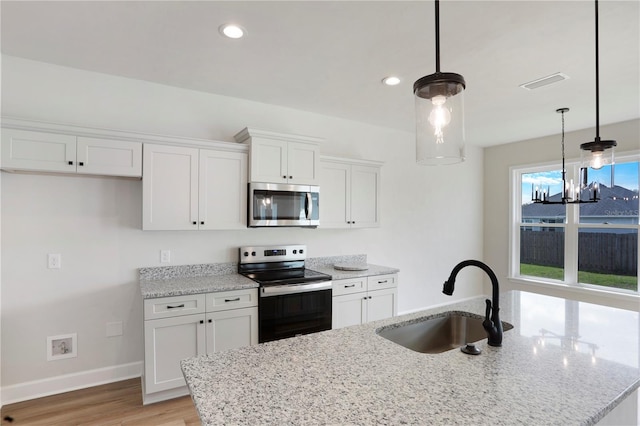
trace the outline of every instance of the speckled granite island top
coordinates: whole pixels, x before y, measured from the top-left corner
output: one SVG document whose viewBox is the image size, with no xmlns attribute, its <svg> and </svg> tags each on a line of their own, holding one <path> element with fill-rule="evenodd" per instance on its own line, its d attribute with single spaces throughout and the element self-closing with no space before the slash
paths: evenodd
<svg viewBox="0 0 640 426">
<path fill-rule="evenodd" d="M 594 424 L 640 385 L 638 338 L 639 313 L 524 292 L 513 291 L 501 294 L 501 318 L 515 327 L 504 334 L 503 347 L 489 347 L 484 339 L 477 344 L 484 351 L 478 356 L 467 355 L 456 349 L 439 354 L 416 353 L 377 335 L 376 329 L 422 318 L 453 310 L 483 314 L 485 304 L 482 298 L 368 324 L 329 331 L 183 360 L 181 366 L 202 423 L 206 425 L 238 424 L 257 425 L 370 425 L 374 424 L 491 425 L 563 425 Z"/>
</svg>

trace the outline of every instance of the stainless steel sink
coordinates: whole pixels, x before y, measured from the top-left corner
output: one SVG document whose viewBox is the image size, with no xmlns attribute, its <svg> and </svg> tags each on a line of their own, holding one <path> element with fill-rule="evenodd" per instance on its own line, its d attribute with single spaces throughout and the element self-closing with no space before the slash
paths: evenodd
<svg viewBox="0 0 640 426">
<path fill-rule="evenodd" d="M 463 346 L 468 343 L 476 342 L 487 338 L 487 334 L 482 325 L 483 317 L 475 314 L 464 312 L 447 312 L 436 316 L 416 321 L 415 320 L 379 329 L 377 333 L 381 336 L 404 347 L 420 353 L 440 353 Z M 503 332 L 512 329 L 512 325 L 503 321 Z"/>
</svg>

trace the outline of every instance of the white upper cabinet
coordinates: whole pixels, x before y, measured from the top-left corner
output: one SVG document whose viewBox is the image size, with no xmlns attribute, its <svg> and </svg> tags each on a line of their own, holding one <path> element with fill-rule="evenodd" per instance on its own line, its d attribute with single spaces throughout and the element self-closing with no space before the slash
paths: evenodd
<svg viewBox="0 0 640 426">
<path fill-rule="evenodd" d="M 77 163 L 77 173 L 88 174 L 142 177 L 142 144 L 138 142 L 121 141 L 83 137 L 77 137 L 77 153 L 76 157 Z"/>
<path fill-rule="evenodd" d="M 247 205 L 247 153 L 242 153 L 207 150 L 200 150 L 199 157 L 200 164 L 199 171 L 199 229 L 246 229 Z"/>
<path fill-rule="evenodd" d="M 282 134 L 268 131 L 246 128 L 235 136 L 236 141 L 242 143 L 248 142 L 250 145 L 249 182 L 281 183 L 294 184 L 319 185 L 319 143 L 321 139 L 304 136 Z"/>
<path fill-rule="evenodd" d="M 194 148 L 145 144 L 143 166 L 144 170 L 143 183 L 143 230 L 183 230 L 198 229 L 198 162 L 199 150 Z"/>
<path fill-rule="evenodd" d="M 379 226 L 380 180 L 380 163 L 360 160 L 352 160 L 326 157 L 321 160 L 320 175 L 321 200 L 320 205 L 320 228 L 356 228 L 375 227 Z"/>
<path fill-rule="evenodd" d="M 250 149 L 250 170 L 249 181 L 254 182 L 284 183 L 288 183 L 288 169 L 287 154 L 288 146 L 287 142 L 275 140 L 260 140 L 258 141 L 252 141 Z"/>
<path fill-rule="evenodd" d="M 237 229 L 246 228 L 247 174 L 247 153 L 231 152 L 172 146 L 144 144 L 143 207 L 143 230 L 180 230 Z"/>
<path fill-rule="evenodd" d="M 2 129 L 2 168 L 6 170 L 17 170 L 42 172 L 78 173 L 83 174 L 138 177 L 142 176 L 142 144 L 138 142 L 133 142 L 110 139 L 89 138 L 63 134 L 11 129 Z"/>
</svg>

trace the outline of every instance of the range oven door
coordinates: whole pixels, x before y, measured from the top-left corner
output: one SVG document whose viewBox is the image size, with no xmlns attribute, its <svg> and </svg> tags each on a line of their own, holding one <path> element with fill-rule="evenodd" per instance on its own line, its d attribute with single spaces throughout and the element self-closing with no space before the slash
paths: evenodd
<svg viewBox="0 0 640 426">
<path fill-rule="evenodd" d="M 259 339 L 260 343 L 332 329 L 332 298 L 331 281 L 319 283 L 314 283 L 315 288 L 311 289 L 303 284 L 299 286 L 302 291 L 298 292 L 293 290 L 294 285 L 280 286 L 280 291 L 274 287 L 261 287 L 259 302 Z M 286 287 L 285 291 L 281 291 L 282 287 Z"/>
<path fill-rule="evenodd" d="M 249 186 L 248 219 L 248 227 L 257 227 L 292 226 L 303 227 L 317 227 L 319 223 L 319 187 L 315 186 L 262 183 L 251 182 Z"/>
</svg>

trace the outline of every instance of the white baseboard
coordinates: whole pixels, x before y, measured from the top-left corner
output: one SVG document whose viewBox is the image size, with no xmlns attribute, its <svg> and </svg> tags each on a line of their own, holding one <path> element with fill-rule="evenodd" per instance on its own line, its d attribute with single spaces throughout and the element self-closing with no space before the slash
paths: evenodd
<svg viewBox="0 0 640 426">
<path fill-rule="evenodd" d="M 103 368 L 64 375 L 2 387 L 1 392 L 2 402 L 2 406 L 9 404 L 76 390 L 133 378 L 141 377 L 143 369 L 144 363 L 141 361 L 132 363 Z"/>
</svg>

